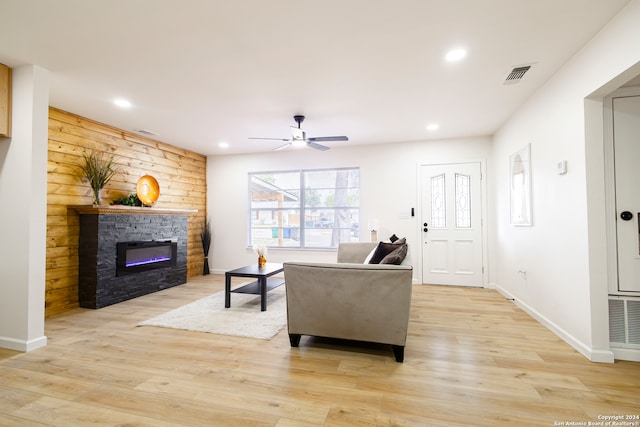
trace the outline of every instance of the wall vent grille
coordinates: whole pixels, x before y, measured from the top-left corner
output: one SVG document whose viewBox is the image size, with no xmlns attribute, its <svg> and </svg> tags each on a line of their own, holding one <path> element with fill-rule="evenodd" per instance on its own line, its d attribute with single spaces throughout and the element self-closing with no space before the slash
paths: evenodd
<svg viewBox="0 0 640 427">
<path fill-rule="evenodd" d="M 635 344 L 640 344 L 640 301 L 634 300 L 627 300 L 627 315 L 628 321 L 627 325 L 628 333 L 628 342 Z"/>
<path fill-rule="evenodd" d="M 514 67 L 510 72 L 508 72 L 503 83 L 505 85 L 515 84 L 521 81 L 526 73 L 531 69 L 532 65 L 525 65 L 521 66 Z"/>
<path fill-rule="evenodd" d="M 609 302 L 609 324 L 610 342 L 612 346 L 617 347 L 636 348 L 640 349 L 640 299 L 631 297 L 627 298 L 623 297 L 610 297 Z"/>
</svg>

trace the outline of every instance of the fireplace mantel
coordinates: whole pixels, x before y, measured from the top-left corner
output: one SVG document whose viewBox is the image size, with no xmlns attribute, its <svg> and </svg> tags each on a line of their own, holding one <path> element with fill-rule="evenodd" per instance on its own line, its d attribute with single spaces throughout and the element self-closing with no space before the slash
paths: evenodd
<svg viewBox="0 0 640 427">
<path fill-rule="evenodd" d="M 172 215 L 181 216 L 190 215 L 198 212 L 197 210 L 181 209 L 171 209 L 147 207 L 139 207 L 119 205 L 70 205 L 68 208 L 76 211 L 80 214 L 92 214 L 96 215 L 111 214 L 119 214 L 134 215 L 138 214 L 143 215 Z"/>
</svg>

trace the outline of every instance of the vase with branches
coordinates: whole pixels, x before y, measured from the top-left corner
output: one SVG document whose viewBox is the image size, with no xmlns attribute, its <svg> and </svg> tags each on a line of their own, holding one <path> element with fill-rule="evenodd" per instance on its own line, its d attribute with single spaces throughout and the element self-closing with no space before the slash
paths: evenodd
<svg viewBox="0 0 640 427">
<path fill-rule="evenodd" d="M 93 152 L 83 154 L 84 163 L 81 167 L 83 177 L 87 179 L 93 191 L 93 205 L 101 205 L 101 190 L 113 177 L 118 171 L 114 164 L 114 155 L 105 158 L 105 154 L 102 152 L 91 151 Z"/>
<path fill-rule="evenodd" d="M 203 275 L 207 275 L 210 273 L 209 269 L 208 256 L 211 244 L 212 236 L 210 221 L 206 218 L 201 235 L 201 239 L 204 255 Z"/>
<path fill-rule="evenodd" d="M 266 257 L 267 253 L 267 249 L 268 250 L 266 245 L 255 245 L 253 248 L 254 252 L 258 255 L 258 267 L 260 268 L 264 268 L 266 264 L 267 260 Z"/>
</svg>

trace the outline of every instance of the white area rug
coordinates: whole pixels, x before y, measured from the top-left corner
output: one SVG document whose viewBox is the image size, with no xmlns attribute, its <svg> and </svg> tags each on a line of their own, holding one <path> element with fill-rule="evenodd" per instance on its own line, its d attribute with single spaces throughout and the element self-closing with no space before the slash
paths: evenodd
<svg viewBox="0 0 640 427">
<path fill-rule="evenodd" d="M 267 295 L 267 311 L 260 311 L 260 295 L 236 293 L 231 293 L 231 308 L 224 309 L 224 291 L 203 298 L 160 315 L 139 323 L 139 326 L 147 325 L 236 336 L 269 340 L 286 326 L 286 299 L 285 288 L 282 286 L 271 291 Z"/>
</svg>

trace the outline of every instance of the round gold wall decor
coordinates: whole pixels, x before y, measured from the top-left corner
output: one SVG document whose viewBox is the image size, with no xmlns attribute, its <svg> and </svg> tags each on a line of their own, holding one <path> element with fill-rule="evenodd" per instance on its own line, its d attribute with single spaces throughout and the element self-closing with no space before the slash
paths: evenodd
<svg viewBox="0 0 640 427">
<path fill-rule="evenodd" d="M 137 185 L 137 195 L 139 199 L 144 205 L 148 206 L 152 206 L 157 200 L 160 194 L 160 188 L 158 183 L 156 179 L 149 175 L 144 175 L 138 180 Z"/>
</svg>

